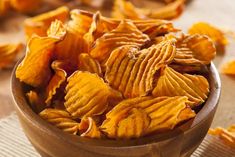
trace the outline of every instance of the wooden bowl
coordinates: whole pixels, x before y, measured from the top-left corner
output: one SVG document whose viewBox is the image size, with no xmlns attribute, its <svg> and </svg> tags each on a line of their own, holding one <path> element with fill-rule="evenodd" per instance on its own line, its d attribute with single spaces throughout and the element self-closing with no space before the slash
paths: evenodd
<svg viewBox="0 0 235 157">
<path fill-rule="evenodd" d="M 37 115 L 31 108 L 25 97 L 25 85 L 15 78 L 15 69 L 13 72 L 11 86 L 16 109 L 21 125 L 25 133 L 29 140 L 39 153 L 44 157 L 181 157 L 190 156 L 193 152 L 200 144 L 205 136 L 211 124 L 216 110 L 220 95 L 221 87 L 220 79 L 217 71 L 213 63 L 209 68 L 208 78 L 210 85 L 210 94 L 208 99 L 195 118 L 179 126 L 172 131 L 165 133 L 148 136 L 137 139 L 129 140 L 89 139 L 82 137 L 67 134 L 48 123 Z"/>
</svg>

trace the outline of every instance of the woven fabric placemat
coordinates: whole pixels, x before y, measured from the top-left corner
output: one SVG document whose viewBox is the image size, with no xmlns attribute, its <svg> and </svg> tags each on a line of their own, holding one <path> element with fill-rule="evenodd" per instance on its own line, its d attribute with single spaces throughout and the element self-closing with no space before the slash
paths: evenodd
<svg viewBox="0 0 235 157">
<path fill-rule="evenodd" d="M 1 120 L 0 121 L 0 157 L 40 157 L 40 156 L 35 150 L 30 143 L 24 134 L 17 117 L 15 113 L 14 113 L 9 116 Z M 226 145 L 219 139 L 215 137 L 208 135 L 207 135 L 200 146 L 199 147 L 194 153 L 191 157 L 235 157 L 235 149 L 231 148 Z"/>
</svg>

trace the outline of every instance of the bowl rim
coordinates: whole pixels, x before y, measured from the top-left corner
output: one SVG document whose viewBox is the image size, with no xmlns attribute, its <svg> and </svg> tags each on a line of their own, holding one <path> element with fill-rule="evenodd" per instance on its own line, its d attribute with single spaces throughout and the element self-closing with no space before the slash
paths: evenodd
<svg viewBox="0 0 235 157">
<path fill-rule="evenodd" d="M 176 128 L 171 131 L 164 133 L 142 137 L 137 139 L 123 140 L 101 139 L 90 139 L 65 133 L 61 130 L 48 123 L 35 113 L 31 108 L 28 103 L 22 90 L 22 83 L 16 78 L 15 73 L 17 66 L 20 64 L 21 60 L 15 65 L 11 78 L 11 91 L 16 110 L 17 110 L 17 116 L 21 115 L 25 119 L 42 132 L 59 139 L 67 143 L 74 144 L 81 146 L 88 147 L 104 148 L 105 147 L 119 149 L 123 148 L 136 147 L 142 147 L 146 145 L 162 142 L 169 140 L 172 136 L 176 136 L 186 134 L 191 130 L 192 130 L 205 121 L 210 112 L 216 108 L 219 101 L 221 90 L 221 83 L 219 75 L 217 70 L 214 64 L 212 62 L 209 66 L 209 82 L 211 91 L 206 101 L 201 110 L 197 113 L 196 117 L 188 121 Z M 21 87 L 20 96 L 17 91 Z"/>
</svg>

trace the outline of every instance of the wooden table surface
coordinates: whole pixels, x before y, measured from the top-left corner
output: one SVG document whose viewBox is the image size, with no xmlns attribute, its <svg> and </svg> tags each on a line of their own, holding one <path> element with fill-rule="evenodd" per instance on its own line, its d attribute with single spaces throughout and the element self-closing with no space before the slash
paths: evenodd
<svg viewBox="0 0 235 157">
<path fill-rule="evenodd" d="M 188 27 L 193 23 L 199 21 L 205 21 L 215 25 L 223 28 L 227 28 L 235 31 L 235 0 L 192 0 L 187 6 L 185 11 L 181 17 L 173 22 L 177 27 L 181 28 L 186 32 Z M 218 109 L 214 120 L 212 126 L 223 126 L 225 127 L 232 124 L 235 124 L 235 75 L 234 77 L 223 75 L 221 73 L 222 88 L 222 92 L 220 101 Z M 9 41 L 13 42 L 22 41 L 24 40 L 22 29 L 22 21 L 25 17 L 20 16 L 16 19 L 15 16 L 5 21 L 0 21 L 0 43 L 4 43 Z M 0 119 L 8 115 L 14 111 L 13 104 L 11 96 L 10 87 L 10 80 L 11 70 L 7 70 L 3 71 L 0 71 Z M 226 49 L 226 53 L 223 55 L 219 54 L 214 61 L 218 69 L 224 61 L 231 59 L 235 56 L 235 42 L 231 39 L 229 44 Z"/>
</svg>

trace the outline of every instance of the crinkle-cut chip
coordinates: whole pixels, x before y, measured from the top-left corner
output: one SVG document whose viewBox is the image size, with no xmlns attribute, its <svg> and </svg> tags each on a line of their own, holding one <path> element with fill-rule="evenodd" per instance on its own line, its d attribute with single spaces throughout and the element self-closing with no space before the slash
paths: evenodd
<svg viewBox="0 0 235 157">
<path fill-rule="evenodd" d="M 91 56 L 101 62 L 107 59 L 113 50 L 118 47 L 125 45 L 130 45 L 138 47 L 140 47 L 144 45 L 150 40 L 148 36 L 144 34 L 140 31 L 137 28 L 132 22 L 128 21 L 122 21 L 117 28 L 112 31 L 105 34 L 103 36 L 96 40 L 94 47 L 91 51 L 90 54 Z"/>
<path fill-rule="evenodd" d="M 73 117 L 77 118 L 81 118 L 85 116 L 91 116 L 100 115 L 105 112 L 107 108 L 109 103 L 109 99 L 113 97 L 121 97 L 121 94 L 117 95 L 117 92 L 115 92 L 104 82 L 102 78 L 101 78 L 96 74 L 92 74 L 88 72 L 86 72 L 76 71 L 75 73 L 68 78 L 68 84 L 66 87 L 65 105 L 66 109 Z"/>
<path fill-rule="evenodd" d="M 22 51 L 23 45 L 22 43 L 18 43 L 14 44 L 8 43 L 10 44 L 4 44 L 0 45 L 0 69 L 7 68 L 11 66 L 12 66 L 12 65 L 17 59 L 18 54 Z"/>
<path fill-rule="evenodd" d="M 86 12 L 77 10 L 73 10 L 72 12 L 71 10 L 71 19 L 73 19 L 69 21 L 67 28 L 67 33 L 64 40 L 58 44 L 56 45 L 55 52 L 55 58 L 58 60 L 70 60 L 74 65 L 78 65 L 78 57 L 80 53 L 87 53 L 88 51 L 88 46 L 84 38 L 83 37 L 88 31 L 92 22 L 92 15 L 89 14 L 89 12 Z"/>
<path fill-rule="evenodd" d="M 79 135 L 83 137 L 96 138 L 101 138 L 101 133 L 94 120 L 90 117 L 83 117 L 80 123 L 79 128 L 81 135 Z"/>
<path fill-rule="evenodd" d="M 0 3 L 0 17 L 5 15 L 8 11 L 10 7 L 10 1 L 8 0 L 1 0 Z"/>
<path fill-rule="evenodd" d="M 92 58 L 89 54 L 85 53 L 83 53 L 79 55 L 79 62 L 78 69 L 81 71 L 87 71 L 93 73 L 95 73 L 101 77 L 102 77 L 103 73 L 102 75 L 101 67 L 98 61 Z"/>
<path fill-rule="evenodd" d="M 131 2 L 124 0 L 116 0 L 114 5 L 112 15 L 114 18 L 121 19 L 130 19 L 134 20 L 147 19 L 166 19 L 168 20 L 176 18 L 180 16 L 184 9 L 184 4 L 185 0 L 177 0 L 161 8 L 155 9 L 156 10 L 145 8 L 138 8 L 134 6 Z"/>
<path fill-rule="evenodd" d="M 30 105 L 35 112 L 38 113 L 45 109 L 46 105 L 44 102 L 44 100 L 43 96 L 38 93 L 38 92 L 32 90 L 30 91 L 27 93 L 26 92 L 26 96 L 28 100 L 28 101 L 30 104 Z"/>
<path fill-rule="evenodd" d="M 112 116 L 106 117 L 107 118 L 103 123 L 101 127 L 101 130 L 110 138 L 119 138 L 124 139 L 137 138 L 143 136 L 148 128 L 148 127 L 150 123 L 150 119 L 146 113 L 140 109 L 136 108 L 132 107 L 134 108 L 126 108 L 122 110 L 119 110 L 119 113 Z M 112 110 L 108 113 L 112 113 L 113 110 Z"/>
<path fill-rule="evenodd" d="M 156 97 L 163 96 L 186 96 L 188 97 L 190 102 L 189 104 L 191 108 L 193 108 L 203 103 L 207 99 L 209 92 L 209 84 L 207 80 L 207 79 L 202 76 L 198 75 L 182 74 L 169 67 L 165 67 L 167 68 L 162 69 L 160 76 L 158 79 L 156 84 L 152 92 L 153 96 L 158 96 Z"/>
<path fill-rule="evenodd" d="M 149 18 L 145 15 L 148 14 L 149 10 L 145 9 L 145 11 L 143 8 L 143 10 L 139 8 L 136 8 L 131 2 L 124 0 L 115 0 L 113 8 L 112 15 L 113 18 L 122 19 L 127 19 L 138 20 L 143 19 L 147 19 Z"/>
<path fill-rule="evenodd" d="M 51 72 L 50 65 L 52 59 L 53 53 L 54 47 L 55 49 L 55 44 L 62 40 L 62 39 L 57 38 L 45 37 L 33 36 L 29 41 L 27 46 L 26 55 L 22 62 L 19 64 L 16 70 L 16 77 L 21 81 L 25 83 L 34 87 L 41 87 L 47 84 L 51 76 Z"/>
<path fill-rule="evenodd" d="M 58 88 L 60 88 L 62 84 L 66 81 L 67 73 L 66 71 L 59 66 L 61 61 L 54 61 L 51 66 L 54 71 L 54 74 L 51 79 L 48 85 L 47 84 L 46 93 L 46 97 L 47 97 L 45 101 L 45 103 L 49 106 L 51 103 L 53 97 L 56 93 Z M 57 63 L 58 62 L 60 63 Z"/>
<path fill-rule="evenodd" d="M 36 34 L 40 36 L 45 36 L 47 35 L 47 31 L 50 26 L 52 21 L 56 20 L 56 19 L 64 23 L 64 22 L 68 20 L 69 13 L 69 9 L 67 7 L 63 6 L 63 7 L 58 8 L 54 10 L 41 14 L 31 18 L 27 18 L 24 22 L 24 28 L 26 36 L 28 39 L 34 34 Z"/>
<path fill-rule="evenodd" d="M 145 34 L 146 34 L 152 39 L 158 36 L 163 36 L 161 35 L 167 34 L 171 32 L 175 32 L 179 31 L 178 29 L 174 28 L 173 24 L 169 21 L 157 19 L 153 19 L 151 20 L 134 20 L 133 22 L 139 30 Z"/>
<path fill-rule="evenodd" d="M 41 0 L 10 0 L 11 4 L 12 7 L 19 12 L 26 13 L 32 13 L 39 8 L 40 8 L 41 5 L 43 1 Z"/>
<path fill-rule="evenodd" d="M 192 118 L 196 115 L 194 111 L 187 106 L 188 101 L 187 97 L 180 96 L 172 97 L 160 97 L 156 98 L 149 96 L 147 97 L 139 97 L 131 99 L 127 99 L 121 102 L 117 105 L 109 112 L 106 115 L 106 119 L 101 126 L 101 130 L 111 138 L 134 138 L 142 136 L 149 134 L 153 132 L 159 132 L 171 130 L 178 124 L 184 121 L 188 120 Z"/>
<path fill-rule="evenodd" d="M 199 71 L 203 73 L 203 72 L 207 70 L 207 67 L 203 65 L 189 65 L 191 66 L 187 65 L 187 66 L 171 63 L 173 64 L 170 64 L 169 67 L 170 67 L 177 71 L 181 73 L 195 73 L 199 72 Z"/>
<path fill-rule="evenodd" d="M 234 125 L 230 126 L 230 127 L 226 129 L 219 127 L 214 129 L 210 129 L 208 133 L 212 135 L 217 136 L 221 139 L 228 145 L 234 148 L 235 148 L 235 125 Z"/>
<path fill-rule="evenodd" d="M 39 113 L 40 117 L 42 117 L 42 118 L 58 128 L 64 131 L 65 132 L 76 135 L 78 133 L 79 129 L 79 123 L 72 119 L 71 115 L 67 112 L 63 110 L 48 108 Z"/>
<path fill-rule="evenodd" d="M 235 60 L 230 60 L 232 61 L 229 61 L 222 65 L 221 70 L 220 69 L 221 73 L 231 75 L 235 75 Z"/>
<path fill-rule="evenodd" d="M 164 19 L 169 20 L 174 19 L 180 16 L 184 10 L 185 2 L 185 0 L 177 0 L 161 8 L 155 10 L 151 10 L 147 16 L 150 18 L 157 19 Z"/>
<path fill-rule="evenodd" d="M 88 46 L 89 51 L 92 47 L 96 39 L 97 39 L 103 35 L 104 34 L 111 31 L 117 27 L 120 22 L 121 21 L 115 21 L 111 19 L 104 17 L 99 13 L 101 12 L 96 12 L 93 16 L 93 17 L 90 29 L 89 30 L 84 36 L 84 38 Z"/>
<path fill-rule="evenodd" d="M 111 54 L 105 65 L 106 67 L 105 79 L 110 85 L 112 87 L 122 92 L 125 98 L 130 98 L 140 96 L 144 96 L 148 94 L 153 88 L 153 84 L 154 76 L 160 68 L 166 65 L 171 63 L 175 55 L 175 47 L 173 41 L 164 41 L 158 45 L 154 45 L 149 48 L 138 51 L 138 49 L 131 46 L 125 46 L 115 49 Z M 138 56 L 135 54 L 139 54 Z"/>
<path fill-rule="evenodd" d="M 224 46 L 228 44 L 228 42 L 223 32 L 219 29 L 212 25 L 205 22 L 199 22 L 194 24 L 189 28 L 188 33 L 191 34 L 197 34 L 208 35 L 206 36 L 210 37 L 217 47 Z"/>
<path fill-rule="evenodd" d="M 212 41 L 207 37 L 203 35 L 195 34 L 197 35 L 184 36 L 181 41 L 178 41 L 176 45 L 177 49 L 176 50 L 176 55 L 174 59 L 174 63 L 176 64 L 185 65 L 196 65 L 200 66 L 201 65 L 205 65 L 210 64 L 210 63 L 214 58 L 216 54 L 216 50 L 214 45 Z"/>
</svg>

